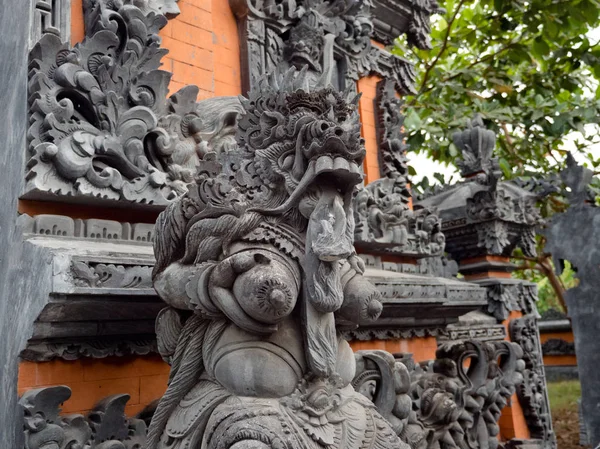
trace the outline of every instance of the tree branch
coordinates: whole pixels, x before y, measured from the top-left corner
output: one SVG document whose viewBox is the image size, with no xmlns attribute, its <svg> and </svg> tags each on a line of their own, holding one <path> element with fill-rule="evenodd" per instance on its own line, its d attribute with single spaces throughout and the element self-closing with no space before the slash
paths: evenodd
<svg viewBox="0 0 600 449">
<path fill-rule="evenodd" d="M 429 77 L 430 72 L 440 59 L 442 55 L 445 51 L 448 45 L 449 40 L 452 27 L 454 22 L 466 0 L 461 0 L 458 5 L 451 18 L 447 26 L 446 31 L 442 45 L 438 53 L 432 62 L 432 63 L 427 66 L 419 91 L 422 91 L 426 84 Z"/>
</svg>

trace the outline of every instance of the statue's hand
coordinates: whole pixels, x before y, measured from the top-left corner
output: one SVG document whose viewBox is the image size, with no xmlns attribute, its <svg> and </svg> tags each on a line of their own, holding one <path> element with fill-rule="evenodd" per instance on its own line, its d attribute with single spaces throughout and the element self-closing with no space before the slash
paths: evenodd
<svg viewBox="0 0 600 449">
<path fill-rule="evenodd" d="M 243 329 L 255 333 L 273 333 L 277 328 L 277 323 L 290 314 L 295 306 L 299 291 L 299 272 L 279 255 L 267 250 L 252 249 L 237 253 L 223 260 L 216 266 L 211 274 L 208 288 L 210 297 L 213 302 L 230 320 Z"/>
</svg>

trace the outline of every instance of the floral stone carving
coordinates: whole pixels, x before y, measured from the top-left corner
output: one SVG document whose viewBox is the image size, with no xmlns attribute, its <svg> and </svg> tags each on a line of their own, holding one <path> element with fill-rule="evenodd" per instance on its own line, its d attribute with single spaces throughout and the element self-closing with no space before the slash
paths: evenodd
<svg viewBox="0 0 600 449">
<path fill-rule="evenodd" d="M 83 42 L 70 49 L 54 35 L 44 35 L 31 51 L 29 81 L 30 99 L 29 158 L 25 198 L 38 198 L 48 194 L 128 201 L 132 203 L 164 206 L 185 192 L 187 183 L 192 181 L 198 156 L 215 146 L 227 144 L 228 138 L 220 133 L 219 125 L 229 118 L 217 114 L 204 114 L 204 121 L 200 120 L 195 100 L 197 87 L 187 87 L 166 99 L 171 73 L 157 69 L 167 51 L 160 48 L 159 30 L 167 23 L 167 18 L 150 10 L 146 14 L 136 6 L 114 2 L 98 2 L 86 8 L 86 36 Z M 203 103 L 203 108 L 210 108 L 210 103 Z"/>
<path fill-rule="evenodd" d="M 378 82 L 376 105 L 378 119 L 377 125 L 381 172 L 384 177 L 368 184 L 359 190 L 354 202 L 356 223 L 355 234 L 355 245 L 362 251 L 372 253 L 392 254 L 413 257 L 428 257 L 442 255 L 445 245 L 445 238 L 441 230 L 441 219 L 431 208 L 420 208 L 414 211 L 409 208 L 411 194 L 408 185 L 408 171 L 405 138 L 402 128 L 404 119 L 400 111 L 403 102 L 396 96 L 393 80 L 388 79 Z"/>
<path fill-rule="evenodd" d="M 509 327 L 511 339 L 522 347 L 524 355 L 525 368 L 523 372 L 524 380 L 517 390 L 517 394 L 525 416 L 532 438 L 537 438 L 544 442 L 543 447 L 550 449 L 557 448 L 556 437 L 553 430 L 543 362 L 543 358 L 536 316 L 531 314 L 512 320 Z"/>
<path fill-rule="evenodd" d="M 65 386 L 56 386 L 27 391 L 20 399 L 19 403 L 24 413 L 25 446 L 29 449 L 43 449 L 48 448 L 67 449 L 78 448 L 101 449 L 139 449 L 145 441 L 146 429 L 146 424 L 143 420 L 134 418 L 128 419 L 125 415 L 125 407 L 130 395 L 124 394 L 109 396 L 99 402 L 87 416 L 77 414 L 64 416 L 59 415 L 60 411 L 59 406 L 71 397 L 71 390 Z"/>
</svg>

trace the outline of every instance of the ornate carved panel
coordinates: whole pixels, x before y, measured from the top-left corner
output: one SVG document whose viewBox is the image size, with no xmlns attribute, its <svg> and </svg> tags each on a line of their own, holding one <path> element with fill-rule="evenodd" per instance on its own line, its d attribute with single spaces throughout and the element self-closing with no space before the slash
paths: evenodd
<svg viewBox="0 0 600 449">
<path fill-rule="evenodd" d="M 541 440 L 544 448 L 556 448 L 556 437 L 553 431 L 543 363 L 542 348 L 540 342 L 536 316 L 529 315 L 521 318 L 511 320 L 509 329 L 511 340 L 519 344 L 523 350 L 523 359 L 525 363 L 525 368 L 523 372 L 524 382 L 517 388 L 517 394 L 525 416 L 532 437 Z"/>
<path fill-rule="evenodd" d="M 370 1 L 332 0 L 271 1 L 257 0 L 229 0 L 239 21 L 242 44 L 242 58 L 243 88 L 246 92 L 256 83 L 261 74 L 294 66 L 298 69 L 307 64 L 314 80 L 321 76 L 327 76 L 336 88 L 354 90 L 356 80 L 373 72 L 393 80 L 398 90 L 404 93 L 414 93 L 414 69 L 409 62 L 371 44 L 374 31 Z M 427 20 L 418 27 L 411 27 L 415 36 L 423 32 L 423 26 L 428 26 L 429 16 L 437 9 L 426 6 L 423 11 L 428 10 L 430 14 L 416 13 L 417 4 L 408 8 L 409 13 Z M 414 39 L 414 45 L 427 45 L 423 39 Z"/>
<path fill-rule="evenodd" d="M 370 183 L 359 190 L 354 202 L 356 224 L 355 231 L 355 245 L 359 250 L 373 254 L 389 254 L 420 258 L 442 255 L 445 245 L 445 238 L 441 230 L 441 221 L 435 212 L 429 208 L 421 208 L 413 211 L 409 207 L 411 195 L 408 185 L 408 171 L 405 140 L 403 129 L 404 118 L 401 113 L 402 102 L 397 96 L 394 86 L 394 81 L 388 78 L 379 82 L 377 86 L 377 97 L 375 103 L 377 114 L 377 130 L 381 173 L 383 178 Z"/>
<path fill-rule="evenodd" d="M 24 413 L 24 423 L 25 445 L 28 449 L 62 448 L 117 449 L 137 449 L 143 446 L 146 436 L 146 424 L 142 419 L 130 418 L 125 417 L 125 407 L 130 395 L 124 394 L 119 394 L 107 397 L 98 403 L 90 413 L 85 416 L 77 414 L 64 416 L 60 416 L 60 405 L 71 397 L 71 390 L 65 386 L 56 386 L 27 391 L 21 398 L 19 403 Z"/>
<path fill-rule="evenodd" d="M 488 255 L 509 256 L 516 247 L 521 248 L 526 255 L 534 256 L 535 252 L 535 229 L 542 221 L 536 205 L 539 193 L 534 194 L 521 188 L 519 184 L 511 181 L 499 181 L 502 175 L 497 160 L 493 155 L 495 136 L 493 132 L 485 129 L 482 118 L 477 115 L 468 125 L 466 130 L 454 134 L 454 141 L 463 156 L 457 161 L 465 180 L 456 184 L 438 187 L 427 193 L 415 204 L 421 207 L 436 207 L 443 221 L 442 227 L 446 240 L 446 249 L 453 259 L 461 260 Z"/>
<path fill-rule="evenodd" d="M 60 197 L 62 201 L 123 201 L 139 207 L 163 207 L 186 191 L 186 184 L 192 181 L 198 158 L 208 150 L 234 140 L 227 132 L 232 129 L 231 119 L 214 110 L 201 121 L 199 115 L 211 108 L 210 102 L 205 102 L 202 107 L 196 105 L 197 87 L 187 87 L 166 99 L 171 74 L 158 68 L 166 50 L 160 48 L 158 32 L 167 22 L 166 17 L 149 10 L 145 12 L 129 3 L 118 8 L 114 2 L 98 2 L 86 9 L 86 39 L 71 49 L 55 35 L 45 34 L 31 51 L 29 81 L 30 98 L 29 159 L 27 165 L 25 198 L 47 199 Z"/>
</svg>

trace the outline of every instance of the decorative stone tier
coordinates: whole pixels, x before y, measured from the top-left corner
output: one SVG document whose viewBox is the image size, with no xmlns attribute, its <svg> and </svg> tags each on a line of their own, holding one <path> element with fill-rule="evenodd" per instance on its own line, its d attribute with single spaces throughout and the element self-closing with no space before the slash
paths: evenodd
<svg viewBox="0 0 600 449">
<path fill-rule="evenodd" d="M 34 325 L 34 331 L 28 346 L 22 355 L 27 360 L 74 359 L 82 356 L 103 357 L 110 355 L 143 354 L 156 351 L 154 323 L 157 314 L 164 306 L 152 288 L 151 273 L 155 261 L 150 240 L 154 232 L 153 224 L 123 223 L 107 220 L 74 220 L 68 217 L 53 215 L 44 215 L 35 217 L 21 216 L 20 221 L 28 243 L 44 249 L 49 261 L 46 270 L 37 274 L 47 279 L 46 288 L 40 294 L 48 298 L 47 303 Z M 474 284 L 455 279 L 431 276 L 424 264 L 387 264 L 379 268 L 367 267 L 365 274 L 382 295 L 383 313 L 374 325 L 346 330 L 347 338 L 361 340 L 367 338 L 409 338 L 423 333 L 448 336 L 444 328 L 449 324 L 458 323 L 459 317 L 486 304 L 486 290 Z M 376 264 L 371 256 L 367 264 Z"/>
</svg>

